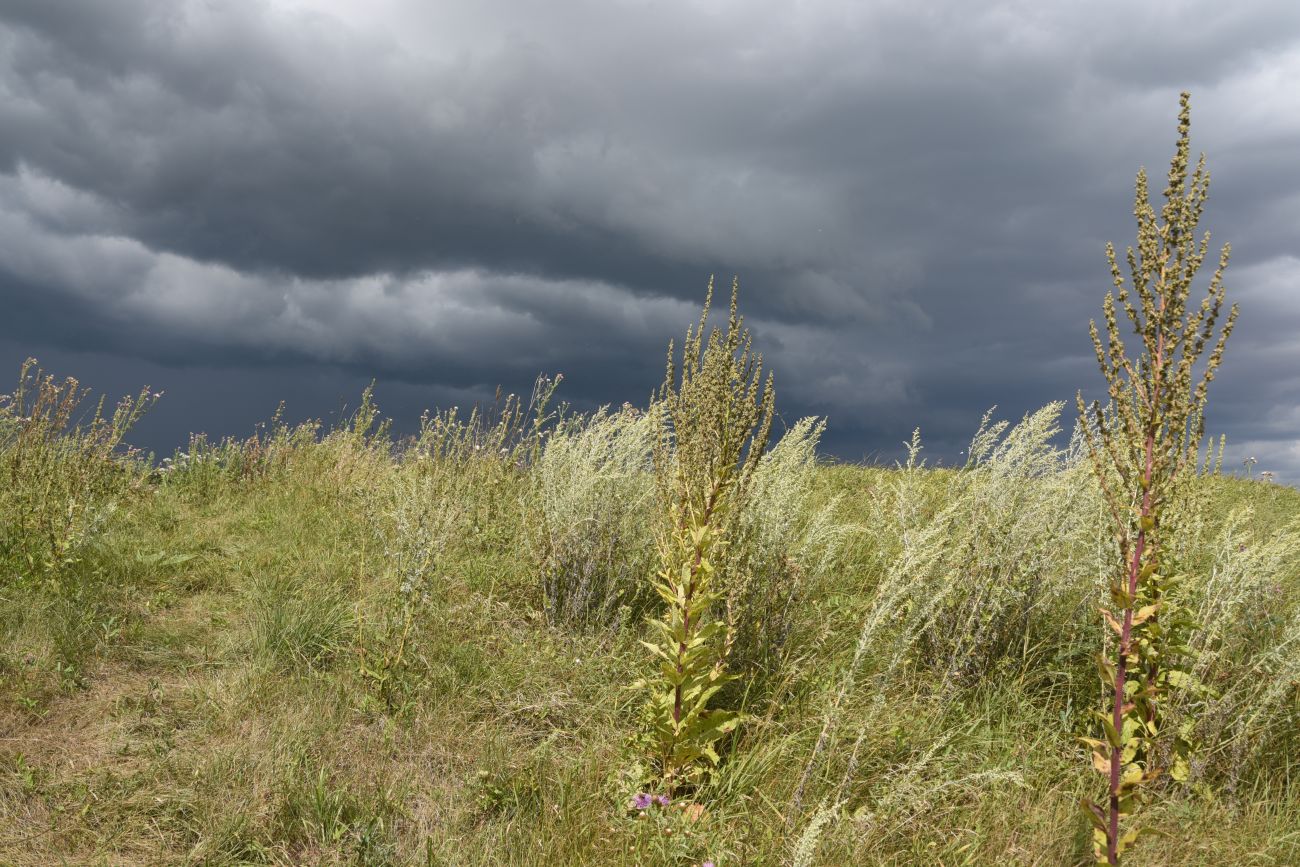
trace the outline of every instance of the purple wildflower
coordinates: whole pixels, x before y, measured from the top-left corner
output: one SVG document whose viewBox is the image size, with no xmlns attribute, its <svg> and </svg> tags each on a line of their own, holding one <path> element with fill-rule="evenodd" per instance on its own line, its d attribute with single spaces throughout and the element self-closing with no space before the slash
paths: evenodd
<svg viewBox="0 0 1300 867">
<path fill-rule="evenodd" d="M 652 796 L 648 793 L 643 792 L 636 795 L 633 800 L 633 808 L 639 810 L 644 810 L 649 808 L 652 802 Z"/>
<path fill-rule="evenodd" d="M 662 794 L 654 796 L 654 799 L 657 804 L 662 807 L 668 807 L 671 802 L 668 796 Z"/>
</svg>

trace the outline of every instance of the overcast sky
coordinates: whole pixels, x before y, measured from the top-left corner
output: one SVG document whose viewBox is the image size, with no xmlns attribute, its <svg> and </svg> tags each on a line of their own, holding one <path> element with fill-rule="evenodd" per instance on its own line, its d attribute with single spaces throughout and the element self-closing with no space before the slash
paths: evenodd
<svg viewBox="0 0 1300 867">
<path fill-rule="evenodd" d="M 539 372 L 564 373 L 561 396 L 579 407 L 644 400 L 662 375 L 664 348 L 696 315 L 709 275 L 741 277 L 743 311 L 776 375 L 781 414 L 829 416 L 828 450 L 841 458 L 892 460 L 917 425 L 935 458 L 955 459 L 990 405 L 1012 419 L 1049 401 L 1102 391 L 1086 328 L 1109 286 L 1104 243 L 1130 244 L 1133 173 L 1146 164 L 1159 190 L 1175 138 L 1178 91 L 1193 92 L 1193 149 L 1206 152 L 1214 182 L 1203 226 L 1234 249 L 1227 285 L 1242 314 L 1211 394 L 1210 430 L 1228 435 L 1233 466 L 1249 455 L 1290 482 L 1300 481 L 1300 3 L 1274 2 L 680 2 L 645 0 L 443 0 L 0 0 L 0 371 L 29 356 L 114 396 L 147 383 L 167 392 L 135 439 L 168 453 L 191 430 L 245 435 L 284 398 L 290 418 L 328 417 L 376 377 L 381 408 L 409 428 L 425 406 L 466 405 L 503 387 L 526 390 Z"/>
</svg>

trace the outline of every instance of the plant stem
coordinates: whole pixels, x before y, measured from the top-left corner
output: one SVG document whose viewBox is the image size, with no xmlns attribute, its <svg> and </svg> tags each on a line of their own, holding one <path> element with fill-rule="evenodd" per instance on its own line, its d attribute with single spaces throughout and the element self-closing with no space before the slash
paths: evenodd
<svg viewBox="0 0 1300 867">
<path fill-rule="evenodd" d="M 1155 442 L 1159 420 L 1158 412 L 1163 365 L 1165 295 L 1161 292 L 1158 309 L 1157 344 L 1152 370 L 1152 386 L 1148 404 L 1147 430 L 1144 445 L 1143 493 L 1138 532 L 1129 566 L 1126 602 L 1116 670 L 1112 715 L 1112 722 L 1117 733 L 1123 732 L 1124 700 L 1128 659 L 1131 649 L 1133 618 L 1143 555 L 1146 547 L 1148 520 L 1152 519 L 1152 488 Z M 1108 860 L 1111 865 L 1119 865 L 1120 781 L 1123 761 L 1121 746 L 1112 746 L 1110 766 Z M 1161 266 L 1160 285 L 1164 283 L 1165 269 Z"/>
</svg>

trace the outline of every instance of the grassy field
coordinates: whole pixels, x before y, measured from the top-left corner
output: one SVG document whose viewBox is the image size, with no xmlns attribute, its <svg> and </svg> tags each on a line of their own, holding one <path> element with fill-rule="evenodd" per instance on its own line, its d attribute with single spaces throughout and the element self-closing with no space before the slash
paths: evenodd
<svg viewBox="0 0 1300 867">
<path fill-rule="evenodd" d="M 1077 802 L 1102 788 L 1080 743 L 1103 699 L 1094 659 L 1105 639 L 1098 610 L 1112 553 L 1102 505 L 1076 443 L 1061 445 L 1059 405 L 1005 428 L 988 423 L 975 437 L 966 468 L 929 471 L 920 457 L 895 470 L 816 463 L 817 425 L 792 426 L 766 458 L 739 537 L 748 605 L 763 612 L 762 630 L 734 656 L 742 677 L 718 698 L 746 714 L 711 782 L 667 807 L 630 808 L 644 784 L 643 697 L 633 685 L 652 665 L 645 648 L 658 509 L 648 477 L 646 415 L 630 410 L 557 424 L 540 440 L 516 409 L 494 418 L 431 417 L 419 439 L 394 444 L 365 403 L 354 422 L 332 432 L 274 425 L 246 443 L 196 444 L 160 469 L 50 431 L 27 436 L 32 417 L 0 409 L 3 539 L 0 581 L 0 864 L 718 865 L 809 864 L 1091 864 L 1089 832 Z M 1183 506 L 1179 556 L 1193 577 L 1186 592 L 1202 623 L 1190 647 L 1199 684 L 1173 711 L 1199 744 L 1188 783 L 1164 782 L 1147 821 L 1164 835 L 1144 842 L 1137 864 L 1300 864 L 1300 792 L 1293 787 L 1300 747 L 1300 491 L 1206 474 Z"/>
</svg>

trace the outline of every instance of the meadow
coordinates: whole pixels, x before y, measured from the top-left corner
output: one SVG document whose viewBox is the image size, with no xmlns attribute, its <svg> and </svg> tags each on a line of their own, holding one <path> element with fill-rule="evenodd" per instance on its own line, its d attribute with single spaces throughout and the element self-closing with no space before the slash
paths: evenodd
<svg viewBox="0 0 1300 867">
<path fill-rule="evenodd" d="M 1210 177 L 1188 158 L 1189 95 L 1183 93 L 1176 151 L 1159 213 L 1139 171 L 1127 278 L 1108 247 L 1113 286 L 1091 331 L 1108 403 L 1053 403 L 1016 421 L 985 415 L 957 466 L 929 466 L 919 430 L 897 467 L 850 466 L 817 458 L 826 419 L 782 420 L 772 379 L 739 315 L 735 283 L 725 327 L 710 316 L 713 289 L 648 405 L 576 414 L 557 401 L 559 382 L 540 378 L 531 397 L 425 414 L 416 435 L 396 438 L 367 390 L 344 423 L 287 425 L 280 413 L 247 439 L 194 439 L 161 463 L 128 447 L 129 430 L 159 397 L 146 389 L 109 409 L 74 380 L 56 380 L 28 362 L 0 410 L 0 864 L 588 865 L 1297 865 L 1300 853 L 1300 490 L 1221 472 L 1225 444 L 1204 441 L 1207 394 L 1238 311 L 1225 305 L 1226 245 L 1200 302 L 1189 300 L 1210 239 L 1196 235 Z"/>
<path fill-rule="evenodd" d="M 1009 426 L 990 417 L 974 435 L 964 467 L 927 468 L 920 438 L 904 466 L 884 468 L 819 463 L 817 420 L 776 426 L 732 535 L 733 605 L 761 625 L 761 635 L 738 634 L 730 657 L 739 673 L 713 700 L 744 713 L 707 780 L 648 806 L 643 679 L 653 664 L 644 644 L 660 604 L 648 589 L 663 511 L 654 486 L 655 413 L 629 407 L 583 417 L 513 399 L 481 412 L 427 416 L 419 436 L 395 442 L 367 394 L 350 420 L 333 430 L 271 422 L 250 439 L 211 444 L 199 438 L 159 466 L 122 450 L 121 434 L 153 397 L 146 392 L 100 422 L 75 424 L 77 387 L 31 371 L 0 411 L 4 577 L 0 587 L 0 864 L 669 864 L 1091 864 L 1090 830 L 1077 802 L 1098 789 L 1083 743 L 1104 700 L 1095 660 L 1106 630 L 1098 611 L 1114 550 L 1103 502 L 1064 407 L 1054 404 Z M 1188 779 L 1159 783 L 1140 863 L 1179 865 L 1300 863 L 1300 803 L 1292 782 L 1300 749 L 1300 491 L 1214 472 L 1196 474 L 1178 546 L 1192 577 L 1184 591 L 1200 625 L 1188 642 L 1197 689 L 1182 695 L 1175 716 L 1197 742 Z"/>
</svg>

